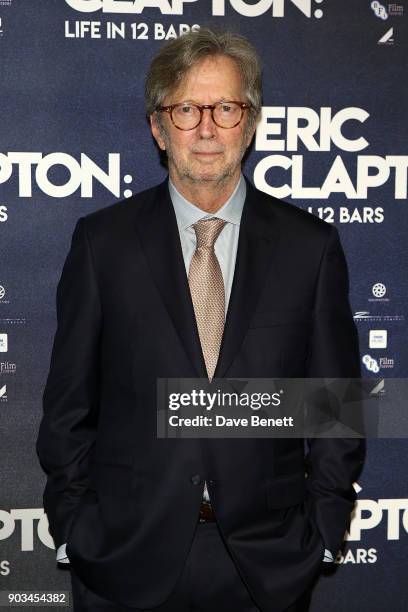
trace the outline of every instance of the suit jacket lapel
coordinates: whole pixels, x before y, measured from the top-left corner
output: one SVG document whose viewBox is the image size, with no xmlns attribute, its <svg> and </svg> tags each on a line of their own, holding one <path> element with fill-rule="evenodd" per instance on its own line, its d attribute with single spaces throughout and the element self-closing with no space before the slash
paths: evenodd
<svg viewBox="0 0 408 612">
<path fill-rule="evenodd" d="M 268 271 L 274 263 L 273 258 L 277 251 L 280 234 L 274 222 L 275 215 L 269 201 L 265 202 L 260 192 L 255 189 L 245 176 L 247 187 L 247 194 L 241 218 L 240 229 L 235 270 L 223 336 L 219 357 L 214 376 L 220 378 L 225 376 L 228 368 L 242 343 L 252 316 L 257 304 Z"/>
<path fill-rule="evenodd" d="M 192 363 L 198 377 L 207 377 L 206 370 L 197 328 L 183 257 L 176 217 L 168 189 L 167 177 L 157 188 L 154 198 L 137 215 L 138 220 L 136 227 L 140 241 L 157 287 L 182 343 Z"/>
</svg>

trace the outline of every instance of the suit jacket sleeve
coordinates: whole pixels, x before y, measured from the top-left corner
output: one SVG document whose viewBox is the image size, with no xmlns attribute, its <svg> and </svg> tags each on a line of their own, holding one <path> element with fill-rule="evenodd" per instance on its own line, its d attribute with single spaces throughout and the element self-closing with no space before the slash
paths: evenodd
<svg viewBox="0 0 408 612">
<path fill-rule="evenodd" d="M 308 360 L 308 378 L 359 378 L 361 375 L 358 336 L 348 298 L 349 284 L 346 260 L 341 246 L 337 229 L 332 225 L 322 257 L 316 288 L 313 327 Z M 317 438 L 308 440 L 309 451 L 306 458 L 306 467 L 308 474 L 307 483 L 312 514 L 327 548 L 335 554 L 341 546 L 345 532 L 349 527 L 351 515 L 356 496 L 352 483 L 357 479 L 362 467 L 365 453 L 365 441 L 360 438 Z"/>
<path fill-rule="evenodd" d="M 100 296 L 97 284 L 93 257 L 83 218 L 79 218 L 74 230 L 70 250 L 65 261 L 57 290 L 57 328 L 54 339 L 49 372 L 43 395 L 43 414 L 39 430 L 36 448 L 41 464 L 47 475 L 47 481 L 43 496 L 44 508 L 47 514 L 51 533 L 57 548 L 66 541 L 75 510 L 89 483 L 89 463 L 95 439 L 98 409 L 99 371 L 99 348 L 102 324 L 102 314 Z"/>
</svg>

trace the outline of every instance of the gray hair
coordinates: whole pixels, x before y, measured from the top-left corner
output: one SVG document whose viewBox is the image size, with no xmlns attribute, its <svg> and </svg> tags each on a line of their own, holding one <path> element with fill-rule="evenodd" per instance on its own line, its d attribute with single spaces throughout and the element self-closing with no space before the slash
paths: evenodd
<svg viewBox="0 0 408 612">
<path fill-rule="evenodd" d="M 252 107 L 249 112 L 249 123 L 253 125 L 260 113 L 262 105 L 262 87 L 261 64 L 257 51 L 249 41 L 239 34 L 208 27 L 203 27 L 198 30 L 188 32 L 164 44 L 153 59 L 148 72 L 145 84 L 145 103 L 147 116 L 151 116 L 157 108 L 162 105 L 165 98 L 176 89 L 188 70 L 202 59 L 210 56 L 221 55 L 229 57 L 235 62 L 241 73 L 244 94 Z"/>
</svg>

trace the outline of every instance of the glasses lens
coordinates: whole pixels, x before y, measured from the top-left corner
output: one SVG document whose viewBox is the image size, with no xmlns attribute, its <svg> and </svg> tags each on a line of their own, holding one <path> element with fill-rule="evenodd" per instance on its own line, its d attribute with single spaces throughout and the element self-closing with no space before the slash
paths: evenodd
<svg viewBox="0 0 408 612">
<path fill-rule="evenodd" d="M 217 124 L 222 127 L 226 128 L 235 126 L 236 124 L 240 122 L 242 115 L 242 111 L 241 106 L 233 102 L 220 102 L 215 105 L 214 114 L 214 119 Z"/>
<path fill-rule="evenodd" d="M 178 127 L 182 129 L 191 129 L 197 126 L 200 121 L 200 112 L 198 108 L 189 104 L 181 104 L 174 107 L 172 111 L 172 117 L 174 124 Z"/>
</svg>

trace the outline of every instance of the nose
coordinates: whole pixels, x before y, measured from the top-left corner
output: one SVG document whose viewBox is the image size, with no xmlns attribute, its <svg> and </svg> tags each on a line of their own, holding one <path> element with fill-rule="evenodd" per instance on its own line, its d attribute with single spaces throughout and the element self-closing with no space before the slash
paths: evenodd
<svg viewBox="0 0 408 612">
<path fill-rule="evenodd" d="M 210 109 L 203 109 L 202 119 L 201 122 L 197 128 L 198 129 L 198 133 L 201 138 L 207 138 L 205 139 L 211 138 L 215 135 L 217 126 L 215 124 L 212 118 Z"/>
</svg>

